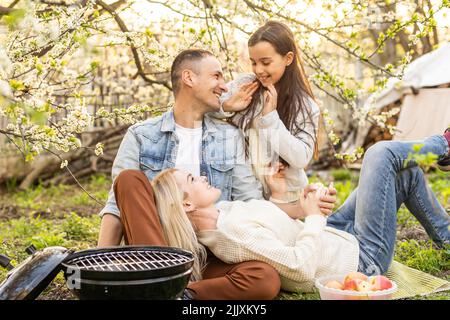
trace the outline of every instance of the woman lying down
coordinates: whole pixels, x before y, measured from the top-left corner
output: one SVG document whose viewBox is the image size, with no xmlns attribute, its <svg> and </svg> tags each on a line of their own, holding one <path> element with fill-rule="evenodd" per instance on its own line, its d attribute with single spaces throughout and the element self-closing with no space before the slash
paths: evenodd
<svg viewBox="0 0 450 320">
<path fill-rule="evenodd" d="M 280 273 L 283 290 L 311 290 L 315 278 L 323 275 L 356 271 L 358 266 L 358 242 L 352 235 L 336 229 L 325 227 L 326 221 L 318 206 L 318 200 L 322 190 L 310 193 L 296 205 L 297 209 L 297 217 L 293 216 L 292 210 L 283 211 L 274 203 L 264 200 L 252 200 L 248 202 L 236 201 L 224 201 L 216 203 L 220 196 L 220 190 L 209 185 L 205 178 L 195 177 L 182 170 L 168 169 L 159 174 L 152 182 L 155 194 L 157 206 L 165 236 L 170 246 L 177 246 L 194 252 L 196 256 L 193 273 L 198 280 L 206 259 L 206 251 L 202 245 L 207 246 L 215 256 L 227 263 L 234 263 L 252 260 L 263 261 L 273 266 Z M 295 219 L 305 217 L 305 222 Z"/>
<path fill-rule="evenodd" d="M 329 275 L 344 274 L 354 271 L 359 271 L 369 275 L 384 273 L 391 263 L 394 241 L 386 241 L 391 235 L 395 238 L 396 227 L 395 222 L 396 213 L 400 204 L 383 203 L 377 200 L 378 206 L 372 209 L 358 210 L 358 204 L 360 200 L 364 203 L 372 201 L 376 195 L 362 193 L 364 180 L 360 178 L 359 193 L 355 191 L 335 214 L 329 217 L 324 216 L 318 205 L 320 196 L 326 193 L 327 188 L 320 187 L 315 191 L 306 193 L 295 204 L 276 204 L 266 200 L 236 201 L 224 201 L 217 203 L 221 191 L 209 185 L 205 178 L 195 177 L 181 170 L 167 169 L 159 174 L 152 182 L 155 194 L 157 206 L 165 236 L 170 246 L 180 247 L 193 252 L 196 256 L 193 273 L 195 279 L 201 279 L 201 271 L 205 264 L 206 256 L 205 246 L 209 248 L 215 256 L 227 263 L 235 263 L 252 260 L 264 261 L 274 267 L 280 273 L 282 289 L 289 291 L 311 291 L 316 278 Z M 393 194 L 388 202 L 420 196 L 421 189 L 408 188 L 404 192 L 397 189 L 403 196 Z M 283 189 L 283 175 L 278 171 L 266 181 L 273 191 Z M 339 211 L 343 208 L 354 213 L 342 215 Z M 398 179 L 393 179 L 392 183 L 398 183 Z"/>
</svg>

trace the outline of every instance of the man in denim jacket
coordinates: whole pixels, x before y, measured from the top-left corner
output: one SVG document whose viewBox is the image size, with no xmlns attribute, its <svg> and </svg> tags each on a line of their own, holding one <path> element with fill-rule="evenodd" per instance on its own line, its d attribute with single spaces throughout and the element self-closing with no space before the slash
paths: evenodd
<svg viewBox="0 0 450 320">
<path fill-rule="evenodd" d="M 161 116 L 131 126 L 125 135 L 119 149 L 112 168 L 113 184 L 106 205 L 100 213 L 102 217 L 98 246 L 118 245 L 123 235 L 126 245 L 167 245 L 162 229 L 149 181 L 162 170 L 173 167 L 186 169 L 186 167 L 207 178 L 211 185 L 222 191 L 221 200 L 239 200 L 262 199 L 262 186 L 252 173 L 251 166 L 245 163 L 242 137 L 239 130 L 225 122 L 209 117 L 206 113 L 220 110 L 219 99 L 222 93 L 227 91 L 219 61 L 208 51 L 192 49 L 181 52 L 172 63 L 171 77 L 175 101 L 173 109 L 168 111 Z M 203 280 L 190 284 L 189 288 L 193 290 L 197 299 L 273 299 L 280 289 L 280 280 L 276 271 L 265 263 L 253 261 L 230 265 L 213 258 L 203 273 Z M 193 140 L 184 140 L 192 133 Z"/>
</svg>

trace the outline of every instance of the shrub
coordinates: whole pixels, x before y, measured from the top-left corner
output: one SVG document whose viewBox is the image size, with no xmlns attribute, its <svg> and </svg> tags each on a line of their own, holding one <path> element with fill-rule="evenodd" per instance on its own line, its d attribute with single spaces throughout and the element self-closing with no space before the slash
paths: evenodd
<svg viewBox="0 0 450 320">
<path fill-rule="evenodd" d="M 72 240 L 88 240 L 96 236 L 96 229 L 92 222 L 89 219 L 80 217 L 75 213 L 71 211 L 70 215 L 66 215 L 65 220 L 62 225 L 62 229 L 66 234 L 66 238 Z"/>
</svg>

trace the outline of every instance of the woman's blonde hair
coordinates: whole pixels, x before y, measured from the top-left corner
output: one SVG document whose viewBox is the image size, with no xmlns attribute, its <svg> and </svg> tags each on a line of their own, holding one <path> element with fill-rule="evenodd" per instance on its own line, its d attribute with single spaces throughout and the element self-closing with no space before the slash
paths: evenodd
<svg viewBox="0 0 450 320">
<path fill-rule="evenodd" d="M 155 177 L 151 183 L 154 190 L 156 204 L 165 238 L 169 246 L 181 248 L 189 251 L 194 254 L 194 263 L 192 275 L 194 282 L 202 279 L 201 273 L 206 263 L 206 251 L 203 245 L 199 243 L 193 226 L 187 216 L 183 208 L 184 193 L 179 187 L 173 174 L 177 170 L 172 168 L 164 170 Z"/>
</svg>

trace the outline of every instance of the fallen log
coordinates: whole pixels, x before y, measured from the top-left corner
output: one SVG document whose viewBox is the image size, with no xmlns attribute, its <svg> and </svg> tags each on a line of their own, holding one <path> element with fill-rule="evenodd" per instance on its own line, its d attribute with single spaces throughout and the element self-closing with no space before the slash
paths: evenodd
<svg viewBox="0 0 450 320">
<path fill-rule="evenodd" d="M 98 172 L 106 173 L 111 171 L 111 167 L 128 125 L 122 125 L 113 127 L 96 129 L 90 132 L 82 134 L 80 138 L 82 142 L 83 147 L 79 149 L 58 155 L 56 151 L 45 152 L 36 157 L 34 161 L 30 163 L 25 162 L 22 155 L 18 151 L 14 152 L 8 145 L 9 154 L 0 158 L 0 184 L 4 183 L 9 180 L 13 180 L 20 182 L 19 189 L 27 189 L 39 180 L 45 185 L 64 183 L 76 183 L 69 171 L 61 167 L 61 160 L 67 160 L 72 174 L 76 177 L 83 177 Z M 104 154 L 97 157 L 94 151 L 97 143 L 104 143 Z"/>
</svg>

